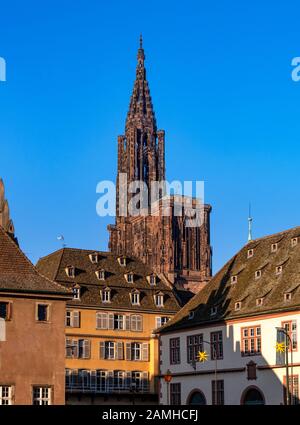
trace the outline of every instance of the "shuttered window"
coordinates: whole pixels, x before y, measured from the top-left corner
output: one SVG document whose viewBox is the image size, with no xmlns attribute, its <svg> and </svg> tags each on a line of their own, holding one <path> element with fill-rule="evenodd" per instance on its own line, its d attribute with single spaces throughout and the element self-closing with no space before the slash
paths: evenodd
<svg viewBox="0 0 300 425">
<path fill-rule="evenodd" d="M 141 331 L 143 330 L 143 326 L 142 317 L 141 315 L 132 315 L 131 318 L 131 331 Z"/>
<path fill-rule="evenodd" d="M 83 339 L 79 339 L 78 342 L 78 358 L 87 359 L 89 359 L 91 355 L 91 344 L 90 340 Z"/>
</svg>

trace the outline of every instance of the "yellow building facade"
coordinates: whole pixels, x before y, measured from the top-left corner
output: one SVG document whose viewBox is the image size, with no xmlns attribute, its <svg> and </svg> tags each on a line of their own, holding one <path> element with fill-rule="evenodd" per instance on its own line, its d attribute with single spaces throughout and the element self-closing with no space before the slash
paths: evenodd
<svg viewBox="0 0 300 425">
<path fill-rule="evenodd" d="M 110 253 L 65 248 L 39 260 L 37 266 L 40 271 L 62 285 L 73 288 L 74 299 L 66 305 L 66 402 L 72 404 L 109 403 L 158 403 L 159 349 L 158 340 L 154 332 L 178 311 L 180 306 L 175 292 L 146 266 L 136 259 L 115 256 Z"/>
</svg>

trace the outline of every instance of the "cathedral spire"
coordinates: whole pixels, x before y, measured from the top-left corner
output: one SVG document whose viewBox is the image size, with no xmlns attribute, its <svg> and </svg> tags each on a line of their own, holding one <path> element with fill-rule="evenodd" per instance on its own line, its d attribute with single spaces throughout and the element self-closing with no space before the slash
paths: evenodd
<svg viewBox="0 0 300 425">
<path fill-rule="evenodd" d="M 3 180 L 0 177 L 0 226 L 9 234 L 14 238 L 14 226 L 12 221 L 10 218 L 9 208 L 7 200 L 5 198 L 5 193 Z"/>
<path fill-rule="evenodd" d="M 143 40 L 142 35 L 140 35 L 139 46 L 137 57 L 136 78 L 134 84 L 132 95 L 130 101 L 129 110 L 127 115 L 126 126 L 127 130 L 131 126 L 142 129 L 146 126 L 156 132 L 156 123 L 155 116 L 152 103 L 149 86 L 146 78 L 145 59 L 145 55 L 143 47 Z"/>
</svg>

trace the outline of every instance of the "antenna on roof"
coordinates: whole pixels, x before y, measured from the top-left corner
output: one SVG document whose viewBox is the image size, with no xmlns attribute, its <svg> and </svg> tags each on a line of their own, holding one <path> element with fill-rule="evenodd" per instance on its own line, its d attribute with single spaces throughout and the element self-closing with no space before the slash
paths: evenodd
<svg viewBox="0 0 300 425">
<path fill-rule="evenodd" d="M 64 236 L 63 235 L 59 235 L 58 237 L 57 235 L 57 240 L 61 241 L 62 243 L 62 248 L 65 248 L 66 246 L 66 245 L 64 241 Z"/>
<path fill-rule="evenodd" d="M 249 203 L 249 207 L 248 222 L 248 242 L 252 241 L 252 225 L 253 219 L 251 215 L 251 203 Z"/>
</svg>

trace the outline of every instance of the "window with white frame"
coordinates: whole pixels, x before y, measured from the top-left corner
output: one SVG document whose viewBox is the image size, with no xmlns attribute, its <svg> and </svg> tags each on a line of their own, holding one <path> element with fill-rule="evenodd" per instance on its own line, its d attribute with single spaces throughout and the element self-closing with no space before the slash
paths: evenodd
<svg viewBox="0 0 300 425">
<path fill-rule="evenodd" d="M 294 238 L 292 238 L 291 241 L 291 246 L 294 247 L 298 244 L 298 238 L 296 237 Z"/>
<path fill-rule="evenodd" d="M 289 336 L 289 349 L 291 352 L 291 346 L 290 341 L 292 341 L 292 349 L 293 351 L 297 350 L 297 322 L 296 320 L 292 320 L 290 321 L 286 321 L 282 322 L 282 328 L 284 328 Z"/>
<path fill-rule="evenodd" d="M 284 301 L 286 302 L 291 301 L 292 297 L 292 293 L 290 292 L 286 292 L 288 293 L 284 293 Z"/>
<path fill-rule="evenodd" d="M 275 271 L 276 275 L 278 275 L 282 273 L 283 268 L 280 264 L 280 266 L 277 266 Z"/>
<path fill-rule="evenodd" d="M 161 327 L 167 323 L 169 319 L 169 317 L 164 316 L 162 317 L 156 317 L 156 328 L 160 328 Z"/>
<path fill-rule="evenodd" d="M 133 292 L 129 295 L 131 296 L 131 301 L 132 305 L 139 305 L 140 303 L 140 293 L 138 292 Z"/>
<path fill-rule="evenodd" d="M 51 405 L 51 389 L 50 387 L 38 386 L 34 386 L 33 389 L 33 405 Z"/>
<path fill-rule="evenodd" d="M 235 276 L 231 276 L 231 284 L 237 283 L 238 278 L 237 275 L 233 275 Z"/>
<path fill-rule="evenodd" d="M 77 287 L 73 287 L 72 292 L 73 290 L 73 299 L 78 300 L 80 300 L 80 287 L 76 286 Z"/>
<path fill-rule="evenodd" d="M 271 252 L 273 253 L 277 251 L 278 249 L 278 243 L 274 243 L 272 244 L 271 245 Z"/>
<path fill-rule="evenodd" d="M 95 272 L 96 275 L 99 280 L 105 280 L 105 270 L 101 269 L 103 270 L 99 270 Z"/>
<path fill-rule="evenodd" d="M 249 249 L 247 252 L 247 257 L 248 259 L 252 257 L 253 257 L 254 253 L 254 249 Z"/>
<path fill-rule="evenodd" d="M 260 324 L 256 326 L 246 327 L 241 329 L 242 335 L 242 343 L 241 352 L 242 356 L 249 356 L 254 355 L 261 354 L 261 329 Z"/>
<path fill-rule="evenodd" d="M 255 273 L 255 279 L 259 279 L 262 275 L 262 271 L 259 269 L 260 270 L 256 270 Z"/>
<path fill-rule="evenodd" d="M 125 329 L 124 328 L 124 324 L 125 320 L 124 321 L 125 316 L 120 314 L 115 314 L 114 317 L 114 329 L 121 330 Z"/>
<path fill-rule="evenodd" d="M 73 266 L 67 266 L 65 270 L 66 273 L 68 277 L 73 278 L 75 278 L 75 267 Z"/>
<path fill-rule="evenodd" d="M 80 327 L 80 312 L 78 311 L 67 310 L 66 312 L 65 321 L 65 326 L 68 327 L 76 327 L 76 328 Z"/>
<path fill-rule="evenodd" d="M 163 307 L 164 305 L 164 295 L 161 293 L 157 294 L 155 294 L 154 297 L 154 301 L 156 306 L 159 307 Z"/>
<path fill-rule="evenodd" d="M 125 279 L 126 279 L 128 283 L 133 283 L 134 281 L 134 277 L 133 273 L 128 273 L 126 274 L 125 275 Z"/>
<path fill-rule="evenodd" d="M 13 404 L 12 395 L 13 391 L 13 387 L 12 386 L 4 385 L 0 385 L 0 405 L 11 405 Z"/>
<path fill-rule="evenodd" d="M 235 311 L 237 311 L 241 309 L 241 303 L 242 305 L 241 301 L 239 301 L 235 303 Z"/>
<path fill-rule="evenodd" d="M 143 317 L 140 315 L 131 315 L 130 319 L 131 325 L 131 331 L 142 331 L 143 329 Z"/>
<path fill-rule="evenodd" d="M 264 297 L 259 297 L 261 298 L 257 298 L 256 301 L 256 306 L 262 306 L 264 302 Z"/>
<path fill-rule="evenodd" d="M 89 254 L 89 256 L 91 263 L 95 264 L 98 263 L 99 256 L 98 253 L 91 253 L 93 254 Z"/>
<path fill-rule="evenodd" d="M 118 257 L 118 261 L 119 263 L 122 267 L 126 266 L 127 263 L 126 258 L 127 257 L 120 256 L 122 257 Z"/>
<path fill-rule="evenodd" d="M 105 288 L 107 289 L 101 290 L 101 294 L 102 302 L 105 303 L 110 303 L 111 301 L 111 290 L 109 288 Z"/>
</svg>

